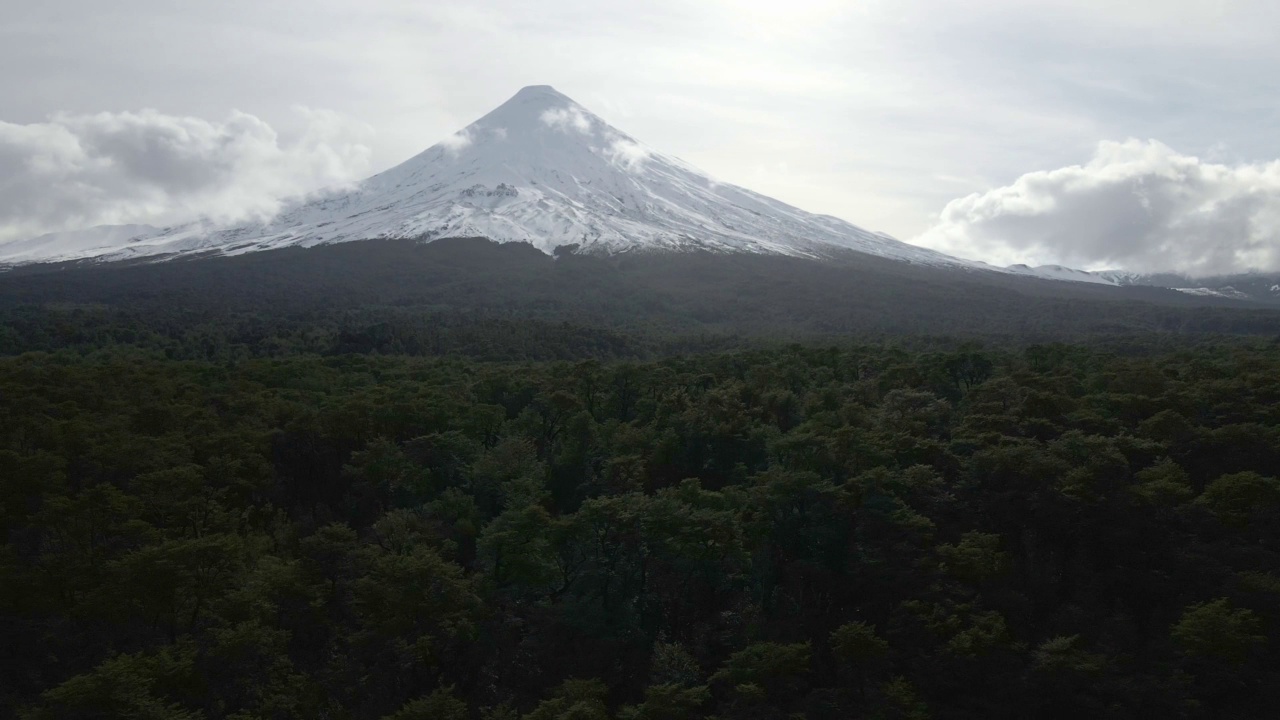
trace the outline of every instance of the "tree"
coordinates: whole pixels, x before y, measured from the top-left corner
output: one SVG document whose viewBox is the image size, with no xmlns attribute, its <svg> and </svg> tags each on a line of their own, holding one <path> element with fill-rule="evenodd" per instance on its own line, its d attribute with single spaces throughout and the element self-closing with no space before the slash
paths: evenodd
<svg viewBox="0 0 1280 720">
<path fill-rule="evenodd" d="M 609 720 L 606 704 L 607 689 L 604 683 L 597 679 L 570 679 L 563 682 L 554 692 L 552 697 L 540 703 L 535 710 L 525 716 L 524 720 Z"/>
<path fill-rule="evenodd" d="M 1175 462 L 1168 458 L 1164 458 L 1159 462 L 1138 472 L 1135 477 L 1137 483 L 1132 487 L 1132 491 L 1148 503 L 1163 505 L 1175 505 L 1189 500 L 1194 494 L 1186 472 Z"/>
<path fill-rule="evenodd" d="M 696 720 L 705 716 L 701 709 L 708 704 L 711 698 L 710 689 L 705 686 L 686 687 L 676 684 L 653 685 L 646 689 L 644 702 L 637 706 L 623 708 L 619 713 L 619 720 Z"/>
<path fill-rule="evenodd" d="M 1037 717 L 1097 717 L 1107 714 L 1105 674 L 1112 668 L 1106 655 L 1085 650 L 1083 639 L 1078 635 L 1053 637 L 1039 644 L 1031 654 L 1030 683 L 1031 701 L 1037 708 Z"/>
<path fill-rule="evenodd" d="M 710 679 L 712 683 L 723 683 L 736 689 L 748 686 L 762 688 L 772 701 L 783 702 L 798 691 L 802 677 L 808 673 L 811 648 L 808 643 L 783 644 L 763 642 L 752 644 L 730 656 L 721 667 Z"/>
<path fill-rule="evenodd" d="M 1008 554 L 1000 550 L 1001 542 L 1000 535 L 971 531 L 965 533 L 958 544 L 946 544 L 938 546 L 937 551 L 942 561 L 942 569 L 949 574 L 967 583 L 977 584 L 1006 572 L 1010 564 Z"/>
<path fill-rule="evenodd" d="M 874 627 L 860 621 L 856 621 L 839 626 L 831 635 L 831 648 L 834 655 L 843 663 L 847 665 L 857 684 L 859 699 L 866 700 L 866 682 L 883 667 L 889 651 L 889 644 L 877 635 Z"/>
<path fill-rule="evenodd" d="M 434 691 L 429 695 L 410 701 L 397 711 L 384 717 L 383 720 L 468 720 L 469 716 L 467 705 L 455 696 L 452 688 L 441 688 Z"/>
<path fill-rule="evenodd" d="M 660 641 L 654 643 L 650 671 L 650 678 L 654 686 L 671 685 L 683 687 L 689 687 L 698 683 L 702 677 L 702 671 L 695 657 L 680 644 Z"/>
<path fill-rule="evenodd" d="M 927 704 L 922 701 L 916 688 L 904 678 L 899 675 L 881 686 L 877 711 L 872 715 L 879 720 L 928 720 L 931 716 Z"/>
<path fill-rule="evenodd" d="M 1173 639 L 1184 652 L 1194 657 L 1216 660 L 1235 665 L 1245 662 L 1251 654 L 1265 643 L 1266 637 L 1260 633 L 1260 621 L 1252 611 L 1247 609 L 1233 609 L 1226 597 L 1188 606 L 1171 631 Z"/>
<path fill-rule="evenodd" d="M 1271 477 L 1265 477 L 1255 472 L 1250 471 L 1220 476 L 1207 486 L 1202 494 L 1193 503 L 1205 508 L 1224 524 L 1239 528 L 1248 524 L 1257 513 L 1280 509 L 1280 481 Z"/>
<path fill-rule="evenodd" d="M 445 560 L 432 548 L 420 546 L 403 553 L 368 550 L 367 573 L 354 582 L 352 606 L 371 640 L 409 663 L 436 665 L 441 661 L 442 646 L 454 639 L 469 636 L 474 623 L 473 614 L 479 604 L 470 579 L 464 577 L 461 568 Z"/>
<path fill-rule="evenodd" d="M 183 705 L 174 695 L 185 695 L 187 700 L 195 700 L 199 685 L 193 673 L 194 648 L 189 644 L 165 649 L 153 654 L 142 653 L 121 655 L 104 662 L 88 673 L 74 677 L 44 693 L 39 704 L 24 713 L 23 720 L 95 720 L 99 718 L 136 718 L 140 720 L 197 720 L 203 716 L 198 710 Z"/>
</svg>

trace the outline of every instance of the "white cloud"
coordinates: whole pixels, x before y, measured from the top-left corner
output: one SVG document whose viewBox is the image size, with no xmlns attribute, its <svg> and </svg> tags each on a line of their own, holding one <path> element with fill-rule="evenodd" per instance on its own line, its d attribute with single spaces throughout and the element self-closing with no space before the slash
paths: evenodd
<svg viewBox="0 0 1280 720">
<path fill-rule="evenodd" d="M 571 129 L 585 134 L 591 131 L 591 121 L 579 108 L 575 107 L 549 109 L 543 112 L 540 118 L 543 123 L 551 127 L 566 131 Z"/>
<path fill-rule="evenodd" d="M 455 155 L 473 143 L 473 139 L 467 130 L 463 130 L 447 137 L 443 140 L 440 143 L 449 154 Z"/>
<path fill-rule="evenodd" d="M 283 202 L 323 187 L 346 184 L 362 176 L 369 167 L 371 129 L 348 121 L 334 112 L 297 107 L 302 128 L 291 141 L 284 143 L 272 127 L 255 116 L 235 111 L 221 123 L 196 117 L 167 115 L 154 111 L 84 114 L 55 114 L 45 122 L 22 124 L 0 122 L 0 242 L 102 224 L 170 224 L 202 217 L 221 223 L 266 218 L 277 212 Z"/>
<path fill-rule="evenodd" d="M 636 171 L 640 169 L 652 152 L 644 146 L 630 139 L 619 137 L 614 139 L 606 149 L 605 154 L 613 164 L 629 171 Z"/>
<path fill-rule="evenodd" d="M 1088 269 L 1117 268 L 1146 272 L 1175 271 L 1198 276 L 1255 270 L 1280 271 L 1280 161 L 1227 165 L 1181 154 L 1157 141 L 1102 142 L 1087 164 L 1025 174 L 1011 184 L 951 201 L 942 212 L 938 222 L 916 242 L 947 252 L 999 263 L 1056 263 Z"/>
</svg>

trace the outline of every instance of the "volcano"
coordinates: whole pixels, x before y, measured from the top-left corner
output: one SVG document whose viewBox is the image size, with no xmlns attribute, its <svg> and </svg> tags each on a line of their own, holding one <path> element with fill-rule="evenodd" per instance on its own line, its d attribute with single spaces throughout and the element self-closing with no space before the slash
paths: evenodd
<svg viewBox="0 0 1280 720">
<path fill-rule="evenodd" d="M 976 267 L 971 263 L 866 230 L 834 217 L 809 213 L 738 186 L 720 182 L 687 163 L 642 144 L 550 86 L 529 86 L 477 121 L 412 158 L 349 189 L 323 192 L 290 205 L 269 221 L 221 227 L 202 222 L 132 233 L 114 227 L 47 236 L 0 248 L 0 261 L 9 264 L 85 259 L 116 260 L 136 258 L 234 254 L 278 248 L 386 238 L 415 238 L 425 241 L 451 237 L 481 237 L 500 242 L 526 242 L 549 254 L 566 245 L 579 252 L 607 254 L 697 250 L 717 252 L 774 254 L 816 258 L 838 252 L 854 251 L 918 264 Z"/>
</svg>

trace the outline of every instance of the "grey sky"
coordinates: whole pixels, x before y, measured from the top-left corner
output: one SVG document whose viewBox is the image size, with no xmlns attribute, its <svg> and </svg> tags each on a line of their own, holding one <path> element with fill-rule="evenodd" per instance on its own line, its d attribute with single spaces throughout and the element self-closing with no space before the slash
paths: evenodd
<svg viewBox="0 0 1280 720">
<path fill-rule="evenodd" d="M 1166 269 L 1151 244 L 1163 241 L 1178 212 L 1147 216 L 1142 231 L 1127 234 L 1103 223 L 1107 242 L 1077 242 L 1080 233 L 1100 233 L 1099 209 L 1121 205 L 1116 222 L 1135 223 L 1126 202 L 1056 202 L 1076 185 L 1044 189 L 1033 213 L 1017 203 L 1019 177 L 1071 167 L 1107 174 L 1099 143 L 1154 140 L 1175 156 L 1209 164 L 1216 190 L 1181 193 L 1174 178 L 1169 202 L 1198 202 L 1199 216 L 1226 206 L 1220 233 L 1212 218 L 1177 243 L 1216 243 L 1212 263 L 1199 262 L 1195 245 L 1182 265 L 1231 269 L 1268 254 L 1222 255 L 1223 233 L 1245 233 L 1249 247 L 1277 243 L 1280 170 L 1268 171 L 1280 150 L 1280 4 L 1263 0 L 1087 0 L 1013 1 L 660 0 L 649 2 L 481 0 L 470 2 L 287 0 L 158 1 L 2 0 L 5 18 L 0 34 L 0 166 L 56 156 L 75 171 L 22 176 L 0 187 L 0 236 L 54 229 L 64 205 L 52 202 L 42 214 L 22 213 L 33 195 L 65 196 L 81 185 L 86 159 L 59 155 L 59 137 L 84 133 L 118 145 L 119 114 L 154 109 L 169 143 L 193 136 L 197 149 L 151 158 L 155 143 L 138 135 L 123 151 L 130 161 L 94 170 L 94 195 L 129 212 L 76 214 L 75 220 L 143 221 L 143 207 L 160 222 L 233 206 L 239 197 L 294 192 L 387 168 L 458 130 L 528 84 L 550 84 L 637 138 L 722 178 L 802 207 L 970 257 L 1006 262 L 1065 262 L 1089 266 L 1124 261 L 1138 269 Z M 1105 254 L 1096 249 L 1132 239 L 1148 251 Z M 250 115 L 276 134 L 250 131 L 233 111 Z M 1132 183 L 1092 183 L 1135 199 Z M 184 122 L 211 126 L 193 135 L 173 134 Z M 247 189 L 229 187 L 234 176 L 249 178 Z M 229 161 L 218 152 L 227 146 L 242 154 Z"/>
</svg>

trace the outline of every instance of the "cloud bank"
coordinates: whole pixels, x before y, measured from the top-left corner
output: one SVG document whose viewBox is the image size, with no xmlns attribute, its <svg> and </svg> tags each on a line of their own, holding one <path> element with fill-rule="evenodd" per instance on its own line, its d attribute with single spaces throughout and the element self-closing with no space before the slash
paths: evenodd
<svg viewBox="0 0 1280 720">
<path fill-rule="evenodd" d="M 1060 264 L 1087 269 L 1117 268 L 1143 272 L 1181 272 L 1196 276 L 1280 269 L 1280 162 L 1231 165 L 1214 163 L 1179 153 L 1160 142 L 1132 140 L 1101 143 L 1089 163 L 1025 174 L 1011 184 L 951 201 L 943 210 L 937 223 L 915 241 L 942 251 L 997 263 Z"/>
<path fill-rule="evenodd" d="M 168 115 L 152 111 L 75 115 L 58 113 L 45 122 L 26 124 L 0 123 L 0 242 L 97 225 L 136 223 L 164 225 L 205 217 L 218 223 L 270 218 L 287 201 L 325 186 L 344 185 L 363 176 L 369 168 L 371 129 L 328 111 L 297 108 L 305 129 L 286 143 L 272 127 L 253 115 L 235 111 L 221 123 L 196 117 Z"/>
</svg>

